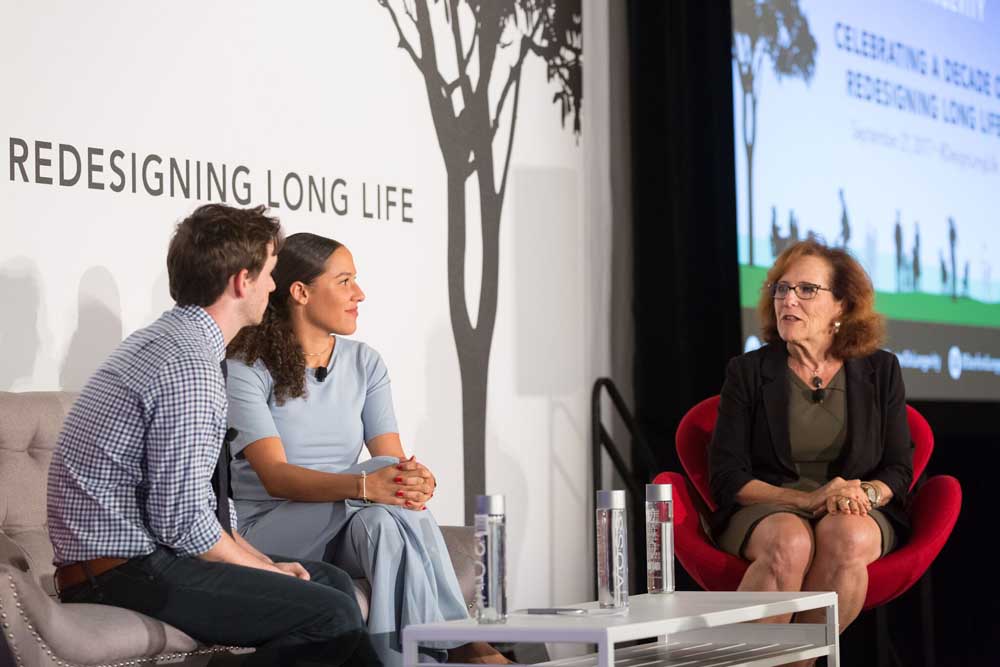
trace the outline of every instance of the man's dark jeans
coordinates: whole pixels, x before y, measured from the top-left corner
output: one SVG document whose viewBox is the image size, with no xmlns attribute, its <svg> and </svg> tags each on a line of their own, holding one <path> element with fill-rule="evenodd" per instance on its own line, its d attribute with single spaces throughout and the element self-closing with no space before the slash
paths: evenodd
<svg viewBox="0 0 1000 667">
<path fill-rule="evenodd" d="M 372 645 L 355 598 L 351 578 L 341 570 L 326 563 L 301 561 L 312 581 L 304 581 L 291 576 L 235 565 L 178 557 L 168 550 L 160 548 L 147 556 L 136 557 L 86 583 L 61 592 L 61 601 L 107 604 L 131 609 L 170 624 L 203 643 L 258 648 L 242 663 L 246 665 L 295 665 L 300 660 L 323 665 L 381 665 Z M 275 562 L 291 560 L 274 557 Z"/>
</svg>

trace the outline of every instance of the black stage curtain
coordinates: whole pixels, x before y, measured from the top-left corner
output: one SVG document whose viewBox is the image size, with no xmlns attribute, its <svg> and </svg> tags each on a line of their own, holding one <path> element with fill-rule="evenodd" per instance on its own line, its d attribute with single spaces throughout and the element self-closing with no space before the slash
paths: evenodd
<svg viewBox="0 0 1000 667">
<path fill-rule="evenodd" d="M 628 7 L 631 84 L 635 347 L 634 390 L 637 420 L 654 448 L 662 470 L 680 470 L 674 447 L 674 432 L 681 417 L 695 403 L 720 391 L 727 360 L 740 352 L 740 322 L 735 217 L 734 149 L 730 51 L 731 35 L 729 2 L 631 1 Z"/>
</svg>

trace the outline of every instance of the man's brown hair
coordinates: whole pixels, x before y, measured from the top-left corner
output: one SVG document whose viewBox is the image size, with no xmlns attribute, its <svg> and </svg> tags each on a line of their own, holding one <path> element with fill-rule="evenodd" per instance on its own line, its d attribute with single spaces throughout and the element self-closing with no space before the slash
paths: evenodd
<svg viewBox="0 0 1000 667">
<path fill-rule="evenodd" d="M 841 325 L 834 337 L 831 352 L 836 358 L 847 359 L 867 356 L 879 349 L 884 337 L 884 322 L 882 317 L 874 311 L 875 294 L 870 278 L 857 260 L 847 250 L 827 246 L 816 241 L 807 240 L 792 245 L 782 252 L 768 272 L 758 305 L 763 340 L 772 344 L 781 341 L 778 331 L 773 298 L 769 287 L 783 276 L 792 264 L 806 256 L 814 256 L 824 259 L 832 268 L 832 284 L 823 286 L 831 289 L 833 297 L 843 302 L 843 314 L 840 319 Z"/>
<path fill-rule="evenodd" d="M 258 276 L 268 257 L 268 244 L 273 245 L 273 252 L 278 253 L 282 239 L 280 224 L 277 218 L 266 215 L 266 206 L 244 209 L 218 204 L 208 204 L 200 207 L 177 225 L 169 246 L 167 260 L 170 294 L 178 305 L 195 305 L 205 307 L 212 304 L 222 295 L 230 278 L 246 268 L 253 279 Z"/>
</svg>

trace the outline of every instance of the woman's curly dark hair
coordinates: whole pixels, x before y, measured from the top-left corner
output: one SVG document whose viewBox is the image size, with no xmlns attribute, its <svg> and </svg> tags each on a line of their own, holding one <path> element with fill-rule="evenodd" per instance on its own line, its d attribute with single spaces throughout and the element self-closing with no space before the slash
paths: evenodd
<svg viewBox="0 0 1000 667">
<path fill-rule="evenodd" d="M 269 298 L 269 303 L 260 325 L 245 328 L 232 340 L 227 349 L 227 356 L 241 360 L 250 365 L 261 359 L 273 378 L 273 391 L 276 403 L 281 406 L 287 398 L 298 398 L 305 395 L 305 358 L 291 327 L 289 306 L 290 290 L 293 283 L 300 282 L 308 285 L 325 271 L 325 262 L 342 244 L 334 240 L 311 233 L 298 233 L 287 237 L 277 257 L 277 262 L 272 274 L 276 286 Z"/>
</svg>

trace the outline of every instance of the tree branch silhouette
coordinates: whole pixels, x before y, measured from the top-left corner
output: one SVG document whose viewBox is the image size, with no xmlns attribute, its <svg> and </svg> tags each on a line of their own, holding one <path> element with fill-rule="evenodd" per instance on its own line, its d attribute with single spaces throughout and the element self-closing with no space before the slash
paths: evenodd
<svg viewBox="0 0 1000 667">
<path fill-rule="evenodd" d="M 741 109 L 743 117 L 743 141 L 747 165 L 748 231 L 748 262 L 751 266 L 755 264 L 753 227 L 754 217 L 753 168 L 754 152 L 757 141 L 757 109 L 761 80 L 760 75 L 766 58 L 772 63 L 776 79 L 780 81 L 783 76 L 801 77 L 808 85 L 815 67 L 816 42 L 809 29 L 808 21 L 800 9 L 798 0 L 735 0 L 732 5 L 733 31 L 732 58 L 737 69 L 742 90 Z"/>
<path fill-rule="evenodd" d="M 503 201 L 506 192 L 507 182 L 513 149 L 513 141 L 515 134 L 518 106 L 520 91 L 520 62 L 518 68 L 518 74 L 514 89 L 514 96 L 508 140 L 500 184 L 498 190 L 500 200 Z"/>
<path fill-rule="evenodd" d="M 399 39 L 398 46 L 408 53 L 412 60 L 419 70 L 423 71 L 422 61 L 415 52 L 412 46 L 406 38 L 404 34 L 395 11 L 387 0 L 378 0 L 380 4 L 388 10 L 392 21 L 397 31 Z"/>
<path fill-rule="evenodd" d="M 506 101 L 508 93 L 515 82 L 519 81 L 523 63 L 530 49 L 530 44 L 533 43 L 534 36 L 541 24 L 540 17 L 532 31 L 527 42 L 522 42 L 518 58 L 515 63 L 511 68 L 508 78 L 503 88 L 497 104 L 496 114 L 492 123 L 492 134 L 495 135 L 499 128 L 504 105 Z M 515 104 L 515 115 L 516 113 L 516 102 Z"/>
<path fill-rule="evenodd" d="M 468 75 L 467 67 L 468 63 L 463 55 L 462 40 L 460 29 L 458 11 L 458 0 L 448 0 L 451 8 L 451 18 L 450 23 L 454 44 L 456 64 L 458 71 L 457 80 L 460 84 L 462 91 L 465 105 L 468 105 L 469 101 L 472 97 L 473 93 L 471 81 Z M 474 45 L 475 41 L 475 32 L 473 38 L 469 42 Z M 470 48 L 469 53 L 471 57 L 472 49 Z"/>
<path fill-rule="evenodd" d="M 445 166 L 447 189 L 447 244 L 449 312 L 458 355 L 462 389 L 462 426 L 467 518 L 471 520 L 473 496 L 484 491 L 486 391 L 490 351 L 497 312 L 499 269 L 499 229 L 515 145 L 524 63 L 531 53 L 546 63 L 548 80 L 557 90 L 552 102 L 560 102 L 563 127 L 572 116 L 574 134 L 580 135 L 580 103 L 582 99 L 582 13 L 580 0 L 414 0 L 412 11 L 407 0 L 377 0 L 388 11 L 399 38 L 399 45 L 409 56 L 424 79 L 431 117 Z M 478 210 L 482 252 L 478 308 L 474 322 L 466 298 L 467 215 L 467 188 L 470 177 L 478 190 Z M 415 27 L 417 43 L 409 41 L 393 1 L 400 2 Z M 508 134 L 501 154 L 495 156 L 494 145 L 507 113 L 510 117 Z M 447 62 L 439 62 L 434 35 L 451 40 Z M 491 106 L 490 85 L 498 71 L 506 73 L 496 103 Z M 455 63 L 455 80 L 445 81 L 443 71 L 451 78 L 451 57 Z M 517 52 L 508 52 L 507 47 L 517 45 Z"/>
</svg>

